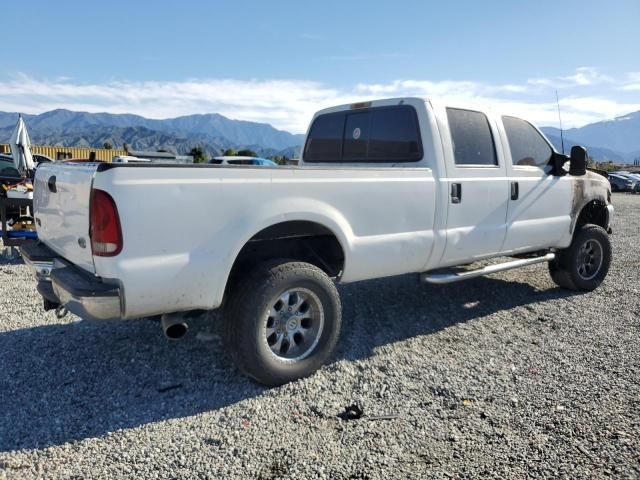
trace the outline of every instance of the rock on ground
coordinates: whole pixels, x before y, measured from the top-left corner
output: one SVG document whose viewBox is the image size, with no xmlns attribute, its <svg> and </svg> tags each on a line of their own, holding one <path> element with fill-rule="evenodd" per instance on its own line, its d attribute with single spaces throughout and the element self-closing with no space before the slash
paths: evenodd
<svg viewBox="0 0 640 480">
<path fill-rule="evenodd" d="M 222 347 L 217 316 L 211 313 L 195 320 L 187 337 L 178 343 L 164 340 L 157 320 L 136 320 L 94 324 L 70 316 L 61 320 L 42 310 L 30 273 L 20 261 L 3 261 L 0 266 L 0 479 L 164 478 L 296 478 L 379 479 L 402 478 L 636 478 L 640 477 L 640 351 L 639 345 L 640 283 L 640 196 L 615 195 L 614 261 L 606 282 L 595 293 L 577 294 L 555 288 L 544 264 L 444 287 L 420 285 L 413 275 L 340 286 L 344 307 L 344 331 L 334 360 L 312 377 L 278 388 L 266 389 L 239 375 Z M 358 420 L 342 420 L 337 416 L 354 403 L 365 415 Z"/>
</svg>

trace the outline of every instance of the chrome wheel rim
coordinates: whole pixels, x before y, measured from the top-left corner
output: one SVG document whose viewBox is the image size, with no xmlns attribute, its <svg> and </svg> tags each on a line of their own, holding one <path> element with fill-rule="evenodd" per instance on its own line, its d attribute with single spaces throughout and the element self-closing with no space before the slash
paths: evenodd
<svg viewBox="0 0 640 480">
<path fill-rule="evenodd" d="M 301 360 L 310 355 L 318 344 L 323 330 L 325 317 L 323 308 L 319 298 L 314 292 L 304 288 L 292 288 L 276 296 L 269 302 L 269 306 L 265 314 L 263 338 L 270 351 L 278 360 L 286 362 L 293 362 Z"/>
<path fill-rule="evenodd" d="M 603 248 L 599 241 L 591 239 L 584 242 L 579 251 L 578 260 L 578 275 L 584 280 L 590 280 L 597 276 L 603 264 Z"/>
</svg>

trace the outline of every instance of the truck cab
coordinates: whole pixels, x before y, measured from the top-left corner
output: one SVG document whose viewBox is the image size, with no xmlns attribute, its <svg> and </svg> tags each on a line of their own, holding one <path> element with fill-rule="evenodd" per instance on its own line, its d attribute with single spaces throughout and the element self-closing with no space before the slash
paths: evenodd
<svg viewBox="0 0 640 480">
<path fill-rule="evenodd" d="M 450 266 L 502 255 L 513 255 L 548 248 L 565 248 L 570 244 L 580 213 L 586 208 L 603 228 L 608 229 L 613 210 L 607 179 L 594 173 L 580 170 L 581 176 L 572 175 L 559 164 L 571 160 L 557 152 L 541 131 L 530 122 L 516 116 L 498 113 L 489 107 L 447 104 L 418 98 L 403 98 L 351 104 L 322 110 L 315 115 L 306 138 L 301 165 L 315 166 L 411 168 L 426 169 L 433 173 L 434 182 L 429 187 L 430 203 L 423 206 L 426 211 L 434 210 L 434 234 L 425 270 Z"/>
</svg>

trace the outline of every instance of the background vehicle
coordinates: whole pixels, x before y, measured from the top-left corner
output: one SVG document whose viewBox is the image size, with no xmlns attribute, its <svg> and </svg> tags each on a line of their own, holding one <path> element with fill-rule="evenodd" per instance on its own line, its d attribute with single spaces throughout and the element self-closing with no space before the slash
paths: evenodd
<svg viewBox="0 0 640 480">
<path fill-rule="evenodd" d="M 0 198 L 4 199 L 8 197 L 14 198 L 23 196 L 27 197 L 31 194 L 25 190 L 18 191 L 13 188 L 9 189 L 10 187 L 14 187 L 19 184 L 23 184 L 25 179 L 15 167 L 12 156 L 0 154 Z M 23 217 L 20 206 L 13 204 L 3 204 L 0 208 L 5 210 L 6 218 L 8 221 L 13 222 L 27 217 Z M 3 225 L 0 225 L 0 232 L 4 232 L 5 229 Z M 6 246 L 6 238 L 2 244 Z M 24 213 L 26 212 L 23 207 Z"/>
<path fill-rule="evenodd" d="M 631 191 L 638 193 L 640 192 L 640 174 L 626 171 L 620 171 L 616 172 L 612 172 L 610 173 L 631 180 L 634 184 Z"/>
<path fill-rule="evenodd" d="M 45 155 L 41 154 L 32 154 L 33 160 L 36 166 L 36 169 L 39 164 L 48 163 L 52 162 L 53 160 L 49 157 Z"/>
<path fill-rule="evenodd" d="M 207 163 L 219 165 L 241 165 L 264 166 L 278 166 L 278 164 L 271 160 L 263 158 L 258 157 L 240 156 L 218 156 L 220 157 L 215 157 Z"/>
<path fill-rule="evenodd" d="M 112 160 L 113 163 L 151 163 L 151 159 L 142 158 L 131 156 L 114 156 Z"/>
<path fill-rule="evenodd" d="M 635 181 L 640 181 L 640 173 L 631 172 L 627 171 L 612 171 L 610 173 L 626 177 L 631 179 Z"/>
<path fill-rule="evenodd" d="M 46 309 L 62 305 L 82 317 L 95 319 L 132 318 L 161 314 L 164 333 L 173 338 L 186 332 L 185 317 L 178 312 L 224 307 L 225 342 L 242 371 L 263 383 L 276 385 L 310 374 L 331 356 L 341 327 L 341 303 L 333 281 L 349 282 L 415 272 L 424 282 L 447 283 L 547 261 L 551 276 L 560 287 L 584 291 L 596 289 L 607 275 L 612 253 L 608 235 L 612 212 L 609 184 L 603 176 L 586 171 L 586 150 L 574 146 L 570 159 L 555 152 L 545 137 L 528 121 L 476 107 L 448 105 L 417 98 L 397 98 L 335 107 L 316 113 L 308 132 L 300 166 L 277 168 L 227 168 L 210 165 L 181 165 L 70 163 L 45 165 L 36 173 L 35 213 L 40 243 L 23 249 L 24 259 L 35 267 Z M 184 235 L 168 234 L 166 218 L 186 218 L 198 229 Z M 511 256 L 494 265 L 461 271 L 455 268 L 485 259 Z"/>
<path fill-rule="evenodd" d="M 613 192 L 630 192 L 634 191 L 637 182 L 632 179 L 625 176 L 619 174 L 609 173 L 608 177 Z"/>
<path fill-rule="evenodd" d="M 6 155 L 0 155 L 0 183 L 8 183 L 10 184 L 15 183 L 21 179 L 20 173 L 15 167 L 12 156 Z"/>
</svg>

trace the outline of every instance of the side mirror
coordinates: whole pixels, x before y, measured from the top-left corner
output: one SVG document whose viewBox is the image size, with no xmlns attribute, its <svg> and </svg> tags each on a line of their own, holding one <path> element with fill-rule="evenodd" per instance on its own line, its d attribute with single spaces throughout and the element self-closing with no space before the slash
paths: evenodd
<svg viewBox="0 0 640 480">
<path fill-rule="evenodd" d="M 564 154 L 558 153 L 554 151 L 551 158 L 550 164 L 552 167 L 551 173 L 555 176 L 563 176 L 567 174 L 567 171 L 563 168 L 564 164 L 570 160 L 570 158 Z"/>
<path fill-rule="evenodd" d="M 575 176 L 581 176 L 586 174 L 587 160 L 587 151 L 584 147 L 580 146 L 573 146 L 571 150 L 570 161 L 570 167 L 569 174 Z"/>
</svg>

